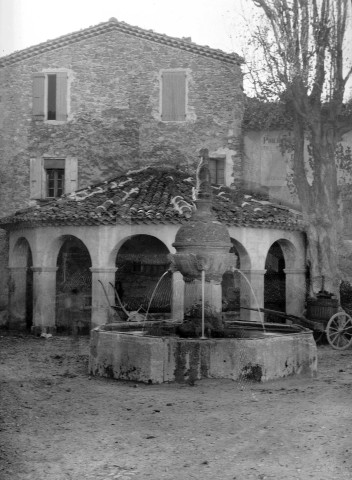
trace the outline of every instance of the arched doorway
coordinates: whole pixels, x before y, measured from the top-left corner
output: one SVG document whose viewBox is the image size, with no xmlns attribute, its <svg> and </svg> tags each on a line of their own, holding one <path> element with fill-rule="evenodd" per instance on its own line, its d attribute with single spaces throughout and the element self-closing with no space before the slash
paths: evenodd
<svg viewBox="0 0 352 480">
<path fill-rule="evenodd" d="M 168 271 L 169 263 L 167 256 L 169 251 L 165 244 L 155 237 L 147 235 L 135 235 L 127 240 L 121 247 L 118 252 L 116 259 L 116 266 L 117 268 L 115 286 L 118 293 L 127 311 L 135 311 L 140 309 L 141 313 L 146 311 L 151 297 L 158 282 L 163 274 Z M 166 273 L 158 286 L 153 298 L 149 311 L 155 318 L 160 314 L 168 316 L 171 311 L 171 273 Z"/>
<path fill-rule="evenodd" d="M 77 334 L 89 334 L 91 321 L 91 304 L 92 278 L 90 268 L 92 265 L 89 253 L 83 242 L 74 236 L 70 236 L 65 238 L 59 252 L 57 260 L 56 295 L 56 329 L 58 333 Z"/>
<path fill-rule="evenodd" d="M 25 329 L 30 330 L 33 323 L 33 273 L 32 268 L 33 264 L 31 248 L 28 242 L 25 238 L 21 238 L 17 241 L 12 254 L 10 272 L 11 272 L 10 287 L 10 305 L 9 312 L 10 314 L 9 325 L 11 329 Z"/>
<path fill-rule="evenodd" d="M 264 276 L 264 308 L 284 312 L 286 311 L 286 276 L 284 271 L 285 267 L 285 260 L 283 251 L 279 243 L 275 241 L 270 248 L 267 255 L 265 265 L 266 272 Z M 272 321 L 276 322 L 280 321 L 279 317 L 266 314 L 264 319 L 267 321 Z"/>
</svg>

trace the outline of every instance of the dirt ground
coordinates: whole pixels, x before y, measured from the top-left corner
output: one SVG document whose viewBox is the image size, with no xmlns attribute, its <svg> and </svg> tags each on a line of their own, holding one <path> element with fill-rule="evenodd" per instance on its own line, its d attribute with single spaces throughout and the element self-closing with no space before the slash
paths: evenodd
<svg viewBox="0 0 352 480">
<path fill-rule="evenodd" d="M 0 332 L 1 411 L 0 426 L 0 480 L 93 480 L 192 479 L 203 480 L 292 479 L 339 480 L 352 479 L 352 350 L 336 351 L 326 345 L 319 347 L 319 373 L 316 379 L 293 378 L 264 384 L 242 383 L 225 380 L 202 380 L 193 386 L 176 384 L 148 385 L 117 381 L 89 376 L 87 371 L 89 344 L 88 337 L 54 337 L 50 339 Z"/>
</svg>

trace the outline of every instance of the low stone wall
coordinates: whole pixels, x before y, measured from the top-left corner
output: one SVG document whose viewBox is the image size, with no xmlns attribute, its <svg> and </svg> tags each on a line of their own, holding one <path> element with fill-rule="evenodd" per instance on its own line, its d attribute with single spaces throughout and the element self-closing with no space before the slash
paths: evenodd
<svg viewBox="0 0 352 480">
<path fill-rule="evenodd" d="M 236 380 L 244 379 L 258 381 L 266 381 L 296 375 L 316 376 L 317 368 L 317 349 L 311 331 L 282 335 L 268 332 L 263 338 L 195 339 L 185 339 L 174 337 L 161 337 L 145 336 L 141 330 L 132 332 L 104 331 L 102 327 L 92 330 L 91 340 L 89 370 L 91 374 L 114 378 L 148 383 L 177 382 L 190 382 L 203 378 L 224 378 Z"/>
</svg>

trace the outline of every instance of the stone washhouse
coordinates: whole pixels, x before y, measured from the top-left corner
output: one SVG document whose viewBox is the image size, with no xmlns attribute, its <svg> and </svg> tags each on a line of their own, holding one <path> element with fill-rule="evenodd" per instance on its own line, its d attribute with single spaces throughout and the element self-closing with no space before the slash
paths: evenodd
<svg viewBox="0 0 352 480">
<path fill-rule="evenodd" d="M 230 271 L 225 273 L 221 282 L 214 283 L 210 289 L 221 301 L 223 315 L 242 319 L 257 318 L 257 313 L 247 309 L 262 306 L 301 315 L 306 294 L 305 235 L 300 213 L 279 203 L 287 200 L 286 171 L 280 171 L 276 138 L 243 135 L 244 98 L 240 56 L 196 44 L 188 38 L 174 38 L 124 23 L 113 19 L 0 58 L 0 175 L 1 179 L 0 198 L 0 327 L 45 331 L 89 333 L 92 328 L 116 318 L 113 285 L 129 310 L 147 309 L 150 296 L 162 274 L 169 269 L 168 254 L 175 253 L 174 243 L 179 228 L 189 221 L 194 204 L 195 173 L 202 147 L 208 150 L 212 185 L 214 214 L 229 230 L 237 266 L 247 277 L 253 288 L 255 299 L 243 277 Z M 196 287 L 177 272 L 163 277 L 150 310 L 151 319 L 161 317 L 179 320 L 191 306 L 189 290 Z"/>
<path fill-rule="evenodd" d="M 1 219 L 0 227 L 7 230 L 9 239 L 10 305 L 11 324 L 18 328 L 31 327 L 33 333 L 69 331 L 75 326 L 78 332 L 87 333 L 93 328 L 116 320 L 115 310 L 110 307 L 116 303 L 114 285 L 124 303 L 132 310 L 147 302 L 157 282 L 168 267 L 168 254 L 177 252 L 173 246 L 179 228 L 188 222 L 195 207 L 194 201 L 195 177 L 179 169 L 144 167 L 52 200 L 43 205 L 36 205 Z M 210 291 L 221 297 L 225 316 L 235 314 L 230 310 L 237 310 L 237 318 L 254 319 L 257 312 L 245 309 L 261 307 L 281 296 L 282 310 L 295 315 L 302 314 L 306 295 L 305 240 L 301 215 L 292 209 L 269 202 L 265 198 L 248 194 L 240 190 L 223 186 L 212 186 L 212 209 L 217 220 L 227 226 L 232 242 L 231 251 L 236 258 L 236 264 L 249 280 L 256 298 L 250 293 L 243 276 L 231 282 L 231 272 L 225 273 L 222 280 L 210 285 Z M 185 281 L 179 272 L 166 274 L 156 295 L 156 306 L 150 309 L 152 319 L 160 317 L 181 320 L 188 307 L 187 291 L 193 286 Z M 283 280 L 283 293 L 275 290 L 272 299 L 265 299 L 266 291 L 271 288 L 267 270 L 276 270 Z M 233 301 L 237 304 L 228 310 L 224 306 Z"/>
</svg>

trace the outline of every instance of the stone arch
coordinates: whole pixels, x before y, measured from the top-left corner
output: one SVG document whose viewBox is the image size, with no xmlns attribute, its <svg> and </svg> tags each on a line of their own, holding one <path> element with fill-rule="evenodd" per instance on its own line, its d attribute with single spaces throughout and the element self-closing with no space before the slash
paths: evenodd
<svg viewBox="0 0 352 480">
<path fill-rule="evenodd" d="M 9 292 L 10 296 L 9 303 L 9 325 L 11 329 L 25 329 L 30 330 L 33 322 L 33 261 L 32 250 L 29 242 L 24 236 L 17 239 L 10 255 L 10 269 Z"/>
<path fill-rule="evenodd" d="M 282 312 L 286 312 L 286 276 L 285 271 L 286 265 L 285 256 L 282 248 L 280 242 L 274 242 L 270 247 L 268 251 L 265 264 L 264 287 L 264 308 Z M 278 321 L 278 316 L 273 317 L 269 314 L 265 314 L 265 320 L 268 321 L 272 320 L 274 321 Z"/>
<path fill-rule="evenodd" d="M 142 312 L 147 310 L 151 296 L 158 282 L 164 273 L 168 271 L 169 263 L 167 256 L 170 252 L 166 245 L 161 240 L 154 236 L 143 234 L 136 234 L 128 238 L 121 242 L 117 253 L 115 262 L 117 269 L 115 276 L 115 287 L 127 310 L 131 311 L 141 309 Z M 167 273 L 161 281 L 156 292 L 154 293 L 153 300 L 150 306 L 149 313 L 154 314 L 169 314 L 171 307 L 172 283 L 171 278 L 171 274 Z"/>
<path fill-rule="evenodd" d="M 268 267 L 270 260 L 268 256 L 273 253 L 276 258 L 276 286 L 271 287 L 276 293 L 276 310 L 283 311 L 290 314 L 301 315 L 303 311 L 304 307 L 306 292 L 305 252 L 299 242 L 292 239 L 282 237 L 275 240 L 271 245 L 268 251 L 265 267 L 267 271 L 264 281 L 264 306 L 269 307 L 268 292 L 268 282 L 270 275 Z M 279 321 L 278 317 L 273 321 Z"/>
<path fill-rule="evenodd" d="M 89 334 L 91 327 L 92 282 L 92 275 L 91 271 L 92 263 L 91 256 L 84 242 L 76 236 L 70 235 L 65 235 L 55 240 L 60 247 L 57 254 L 56 264 L 57 268 L 56 277 L 56 319 L 55 326 L 58 333 L 66 333 Z"/>
<path fill-rule="evenodd" d="M 228 270 L 223 275 L 221 286 L 222 286 L 222 312 L 231 312 L 231 314 L 239 315 L 240 311 L 241 297 L 241 290 L 247 287 L 243 283 L 244 279 L 239 271 L 235 271 L 235 272 Z M 237 256 L 237 261 L 236 268 L 239 270 L 249 270 L 251 264 L 249 254 L 245 248 L 238 240 L 231 238 L 232 245 L 230 251 L 230 252 Z"/>
</svg>

